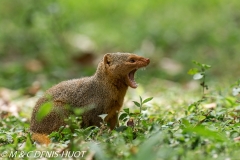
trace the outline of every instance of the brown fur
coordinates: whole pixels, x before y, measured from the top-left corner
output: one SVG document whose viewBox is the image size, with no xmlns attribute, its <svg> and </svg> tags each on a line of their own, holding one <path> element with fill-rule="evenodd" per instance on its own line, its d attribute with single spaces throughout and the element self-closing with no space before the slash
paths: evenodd
<svg viewBox="0 0 240 160">
<path fill-rule="evenodd" d="M 32 139 L 36 141 L 41 144 L 46 144 L 47 146 L 50 142 L 50 138 L 49 140 L 48 135 L 44 134 L 35 133 L 32 135 Z"/>
<path fill-rule="evenodd" d="M 109 53 L 104 55 L 103 60 L 99 64 L 96 72 L 93 76 L 65 81 L 58 84 L 47 90 L 44 96 L 38 100 L 33 110 L 32 115 L 30 129 L 33 133 L 33 139 L 41 143 L 48 142 L 51 142 L 46 140 L 41 140 L 41 133 L 45 139 L 47 135 L 54 131 L 58 130 L 60 126 L 66 125 L 64 119 L 71 114 L 71 109 L 78 108 L 86 109 L 82 115 L 82 127 L 95 126 L 100 126 L 102 119 L 98 116 L 102 114 L 107 114 L 104 120 L 109 124 L 111 129 L 114 129 L 117 124 L 118 117 L 118 113 L 122 106 L 123 102 L 128 86 L 134 88 L 138 87 L 129 80 L 129 73 L 134 70 L 148 65 L 150 61 L 149 59 L 128 53 Z M 36 120 L 36 116 L 39 109 L 43 104 L 50 101 L 54 103 L 51 112 L 40 121 L 40 122 Z"/>
</svg>

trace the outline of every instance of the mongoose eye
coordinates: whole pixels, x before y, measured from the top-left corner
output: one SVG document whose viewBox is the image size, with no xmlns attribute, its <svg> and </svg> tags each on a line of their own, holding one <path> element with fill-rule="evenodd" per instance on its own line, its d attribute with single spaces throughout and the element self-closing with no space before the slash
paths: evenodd
<svg viewBox="0 0 240 160">
<path fill-rule="evenodd" d="M 132 63 L 134 63 L 136 61 L 133 59 L 128 60 Z"/>
</svg>

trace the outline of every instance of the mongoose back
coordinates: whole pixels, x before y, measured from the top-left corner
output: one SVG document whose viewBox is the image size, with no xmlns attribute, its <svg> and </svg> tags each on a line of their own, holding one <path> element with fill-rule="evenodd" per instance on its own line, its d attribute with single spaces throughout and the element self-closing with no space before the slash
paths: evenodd
<svg viewBox="0 0 240 160">
<path fill-rule="evenodd" d="M 62 126 L 66 125 L 64 119 L 73 113 L 69 110 L 76 108 L 83 108 L 82 121 L 81 127 L 96 126 L 100 126 L 102 119 L 98 116 L 102 114 L 107 114 L 104 121 L 108 123 L 111 129 L 114 129 L 117 124 L 118 118 L 118 113 L 122 106 L 123 102 L 128 86 L 132 88 L 137 88 L 137 84 L 134 79 L 134 74 L 139 68 L 147 66 L 150 62 L 149 59 L 134 54 L 126 53 L 106 53 L 102 60 L 98 65 L 97 69 L 94 75 L 90 77 L 87 77 L 65 81 L 58 84 L 47 90 L 43 97 L 38 100 L 34 108 L 32 113 L 30 129 L 32 133 L 32 139 L 40 143 L 46 144 L 51 143 L 47 136 L 47 135 L 54 131 L 56 131 Z M 43 118 L 39 121 L 36 117 L 40 107 L 47 102 L 52 102 L 53 105 L 50 112 Z"/>
</svg>

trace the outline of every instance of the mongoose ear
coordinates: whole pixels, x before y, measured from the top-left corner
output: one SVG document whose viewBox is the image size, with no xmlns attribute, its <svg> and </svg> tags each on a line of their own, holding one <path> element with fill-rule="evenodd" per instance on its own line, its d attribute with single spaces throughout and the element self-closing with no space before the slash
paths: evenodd
<svg viewBox="0 0 240 160">
<path fill-rule="evenodd" d="M 104 64 L 110 66 L 111 62 L 110 58 L 110 54 L 105 54 L 104 59 Z"/>
</svg>

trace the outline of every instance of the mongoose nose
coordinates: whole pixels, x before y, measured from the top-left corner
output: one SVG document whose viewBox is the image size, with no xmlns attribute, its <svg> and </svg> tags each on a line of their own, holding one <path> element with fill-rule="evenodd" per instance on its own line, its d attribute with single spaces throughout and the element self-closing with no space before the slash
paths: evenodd
<svg viewBox="0 0 240 160">
<path fill-rule="evenodd" d="M 146 58 L 146 62 L 149 64 L 150 63 L 150 59 L 148 58 Z"/>
</svg>

